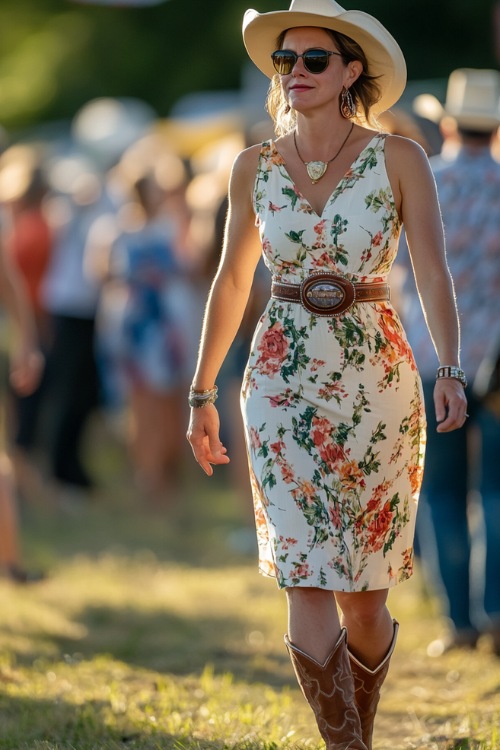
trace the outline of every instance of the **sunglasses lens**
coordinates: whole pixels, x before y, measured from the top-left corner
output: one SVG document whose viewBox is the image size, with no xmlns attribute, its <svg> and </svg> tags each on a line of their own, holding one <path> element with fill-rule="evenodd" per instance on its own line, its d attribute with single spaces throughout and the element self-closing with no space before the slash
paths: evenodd
<svg viewBox="0 0 500 750">
<path fill-rule="evenodd" d="M 325 53 L 325 51 L 317 49 L 319 50 L 308 50 L 303 56 L 304 67 L 311 73 L 321 73 L 327 68 L 329 60 L 329 55 Z"/>
<path fill-rule="evenodd" d="M 282 75 L 286 75 L 290 74 L 297 60 L 297 56 L 293 52 L 284 50 L 277 50 L 272 55 L 272 59 L 274 67 L 278 74 Z"/>
<path fill-rule="evenodd" d="M 297 55 L 294 51 L 288 50 L 277 50 L 271 54 L 274 67 L 278 74 L 283 75 L 289 75 L 296 63 L 299 57 L 302 57 L 305 69 L 312 73 L 322 73 L 328 66 L 330 54 L 323 49 L 310 49 L 301 55 Z"/>
</svg>

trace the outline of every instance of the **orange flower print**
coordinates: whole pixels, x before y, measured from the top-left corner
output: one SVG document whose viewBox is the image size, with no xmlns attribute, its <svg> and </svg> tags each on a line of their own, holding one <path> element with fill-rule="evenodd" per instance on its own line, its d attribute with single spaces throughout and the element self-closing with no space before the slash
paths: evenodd
<svg viewBox="0 0 500 750">
<path fill-rule="evenodd" d="M 285 448 L 285 443 L 281 440 L 270 444 L 270 448 L 273 453 L 278 454 Z"/>
<path fill-rule="evenodd" d="M 408 464 L 408 473 L 410 481 L 412 495 L 416 496 L 420 489 L 422 481 L 423 475 L 423 465 L 419 463 L 420 464 Z"/>
<path fill-rule="evenodd" d="M 322 445 L 319 450 L 320 457 L 327 467 L 329 472 L 332 473 L 336 472 L 338 466 L 345 458 L 345 453 L 342 447 L 330 440 L 328 443 Z"/>
<path fill-rule="evenodd" d="M 365 482 L 363 472 L 355 461 L 350 461 L 343 464 L 340 468 L 339 475 L 342 486 L 345 491 L 355 490 L 357 488 L 361 488 L 365 486 Z"/>
<path fill-rule="evenodd" d="M 308 506 L 312 506 L 315 500 L 317 492 L 317 488 L 308 480 L 300 480 L 297 489 L 292 490 L 292 495 L 297 502 L 304 503 Z"/>
<path fill-rule="evenodd" d="M 387 501 L 382 509 L 371 522 L 368 527 L 368 545 L 371 552 L 375 552 L 382 548 L 384 544 L 386 535 L 391 525 L 393 518 L 393 514 L 390 501 Z"/>
<path fill-rule="evenodd" d="M 378 317 L 382 334 L 386 341 L 390 343 L 395 354 L 400 358 L 413 364 L 414 368 L 413 356 L 409 345 L 403 334 L 403 330 L 394 310 L 386 306 L 383 311 Z"/>
<path fill-rule="evenodd" d="M 326 220 L 323 220 L 314 226 L 314 232 L 316 236 L 316 240 L 313 246 L 315 248 L 324 248 L 326 244 L 325 232 L 326 224 Z"/>
<path fill-rule="evenodd" d="M 334 430 L 333 426 L 327 418 L 314 416 L 312 420 L 312 431 L 311 436 L 313 441 L 316 446 L 319 446 L 331 439 L 331 435 Z"/>
<path fill-rule="evenodd" d="M 295 477 L 292 467 L 286 462 L 283 462 L 280 467 L 283 481 L 287 484 L 291 484 L 294 481 Z"/>
<path fill-rule="evenodd" d="M 297 539 L 290 537 L 284 538 L 284 537 L 280 535 L 279 538 L 279 542 L 282 550 L 287 550 L 292 546 L 296 545 L 298 543 Z"/>
</svg>

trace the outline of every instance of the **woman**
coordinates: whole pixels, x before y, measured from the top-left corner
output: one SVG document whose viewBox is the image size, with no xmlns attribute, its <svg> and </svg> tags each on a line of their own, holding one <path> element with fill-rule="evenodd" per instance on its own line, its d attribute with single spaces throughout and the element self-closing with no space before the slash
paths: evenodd
<svg viewBox="0 0 500 750">
<path fill-rule="evenodd" d="M 404 89 L 406 70 L 402 53 L 391 35 L 369 14 L 343 10 L 334 0 L 293 0 L 289 10 L 264 14 L 247 10 L 242 29 L 249 57 L 272 79 L 268 104 L 279 138 L 243 151 L 235 161 L 229 188 L 230 205 L 222 260 L 209 296 L 197 368 L 189 397 L 192 408 L 188 437 L 198 464 L 211 476 L 213 465 L 230 461 L 219 439 L 215 379 L 243 314 L 259 252 L 250 239 L 256 223 L 265 260 L 273 276 L 272 296 L 257 326 L 243 384 L 242 399 L 255 507 L 262 573 L 274 576 L 287 595 L 289 617 L 286 643 L 300 685 L 313 710 L 327 748 L 365 750 L 372 747 L 373 723 L 381 685 L 387 673 L 398 627 L 385 605 L 389 588 L 411 577 L 413 535 L 425 440 L 425 420 L 419 376 L 401 324 L 388 298 L 387 279 L 404 222 L 423 306 L 439 360 L 435 390 L 435 406 L 440 432 L 461 428 L 466 418 L 466 403 L 459 360 L 459 331 L 452 283 L 445 259 L 443 233 L 433 179 L 423 150 L 414 141 L 377 132 L 374 117 L 394 104 Z"/>
<path fill-rule="evenodd" d="M 12 350 L 10 354 L 10 368 L 9 380 L 15 392 L 22 396 L 30 395 L 38 385 L 43 369 L 43 358 L 38 348 L 35 323 L 23 280 L 11 259 L 5 251 L 2 243 L 0 247 L 0 305 L 7 314 L 13 326 Z M 41 580 L 44 576 L 40 573 L 25 570 L 23 566 L 18 524 L 15 492 L 9 458 L 4 451 L 0 449 L 0 575 L 17 584 L 25 584 Z"/>
</svg>

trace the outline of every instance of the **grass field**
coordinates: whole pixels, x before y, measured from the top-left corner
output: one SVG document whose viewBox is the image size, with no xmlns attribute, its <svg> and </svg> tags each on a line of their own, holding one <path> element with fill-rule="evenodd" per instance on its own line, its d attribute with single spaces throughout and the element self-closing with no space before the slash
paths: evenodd
<svg viewBox="0 0 500 750">
<path fill-rule="evenodd" d="M 102 435 L 93 446 L 92 459 L 104 485 L 90 502 L 61 509 L 35 503 L 24 505 L 23 536 L 27 559 L 50 570 L 48 580 L 26 589 L 0 581 L 0 750 L 230 750 L 271 750 L 321 747 L 313 718 L 296 685 L 283 643 L 286 619 L 284 598 L 273 582 L 258 575 L 254 551 L 239 551 L 237 541 L 244 514 L 233 492 L 220 477 L 209 481 L 189 463 L 185 485 L 177 505 L 165 513 L 144 512 L 133 492 L 120 445 Z M 377 750 L 500 748 L 500 660 L 493 657 L 487 640 L 473 653 L 458 650 L 435 659 L 427 656 L 426 645 L 443 631 L 435 602 L 424 596 L 418 575 L 390 595 L 391 610 L 401 623 L 400 639 L 382 698 L 374 745 Z"/>
</svg>

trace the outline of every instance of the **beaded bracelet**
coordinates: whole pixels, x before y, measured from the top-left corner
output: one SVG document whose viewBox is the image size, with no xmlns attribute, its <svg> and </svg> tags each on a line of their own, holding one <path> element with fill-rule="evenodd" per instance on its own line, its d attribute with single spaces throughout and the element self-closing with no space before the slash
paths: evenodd
<svg viewBox="0 0 500 750">
<path fill-rule="evenodd" d="M 191 388 L 189 392 L 188 401 L 190 408 L 202 408 L 210 404 L 214 404 L 218 396 L 218 389 L 216 385 L 213 388 L 205 390 L 198 391 Z"/>
</svg>

